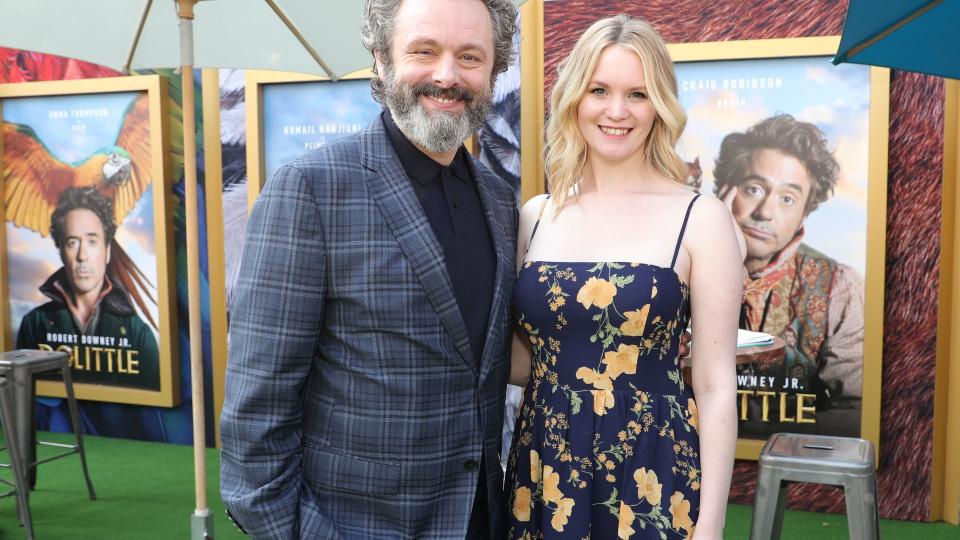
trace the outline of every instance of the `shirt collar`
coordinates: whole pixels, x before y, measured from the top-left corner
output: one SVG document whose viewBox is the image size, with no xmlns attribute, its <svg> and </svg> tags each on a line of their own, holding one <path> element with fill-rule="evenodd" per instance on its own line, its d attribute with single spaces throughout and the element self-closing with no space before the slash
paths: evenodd
<svg viewBox="0 0 960 540">
<path fill-rule="evenodd" d="M 412 143 L 407 138 L 395 123 L 389 110 L 385 108 L 382 113 L 382 118 L 388 137 L 392 144 L 405 171 L 409 177 L 420 184 L 427 184 L 440 176 L 443 172 L 447 172 L 453 177 L 467 183 L 471 182 L 471 173 L 467 160 L 465 148 L 461 145 L 449 166 L 443 166 L 425 154 Z"/>
</svg>

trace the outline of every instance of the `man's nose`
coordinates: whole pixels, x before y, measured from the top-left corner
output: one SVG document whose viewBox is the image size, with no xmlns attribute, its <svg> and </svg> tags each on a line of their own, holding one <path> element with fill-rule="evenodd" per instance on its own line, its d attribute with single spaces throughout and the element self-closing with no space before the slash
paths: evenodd
<svg viewBox="0 0 960 540">
<path fill-rule="evenodd" d="M 87 260 L 86 253 L 86 249 L 82 242 L 78 244 L 76 255 L 76 260 L 81 262 Z"/>
<path fill-rule="evenodd" d="M 444 53 L 439 56 L 433 71 L 433 84 L 442 88 L 451 88 L 459 82 L 459 75 L 458 68 L 453 53 Z"/>
<path fill-rule="evenodd" d="M 759 201 L 752 213 L 753 218 L 759 221 L 768 221 L 772 219 L 774 214 L 774 198 L 768 195 Z"/>
</svg>

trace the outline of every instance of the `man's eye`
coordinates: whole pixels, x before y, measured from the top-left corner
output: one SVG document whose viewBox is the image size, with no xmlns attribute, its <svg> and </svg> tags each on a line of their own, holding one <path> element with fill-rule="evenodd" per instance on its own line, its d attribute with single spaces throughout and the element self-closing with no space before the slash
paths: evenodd
<svg viewBox="0 0 960 540">
<path fill-rule="evenodd" d="M 744 188 L 748 195 L 760 197 L 764 195 L 764 190 L 760 186 L 756 185 L 751 185 Z"/>
<path fill-rule="evenodd" d="M 781 199 L 784 205 L 791 206 L 795 204 L 796 200 L 793 196 L 786 195 L 781 198 Z"/>
</svg>

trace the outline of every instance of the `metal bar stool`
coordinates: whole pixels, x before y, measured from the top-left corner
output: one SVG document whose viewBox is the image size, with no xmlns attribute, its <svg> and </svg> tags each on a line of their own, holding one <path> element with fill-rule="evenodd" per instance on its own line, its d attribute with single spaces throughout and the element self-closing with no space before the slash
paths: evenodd
<svg viewBox="0 0 960 540">
<path fill-rule="evenodd" d="M 36 485 L 36 465 L 74 454 L 79 454 L 90 500 L 96 500 L 96 495 L 88 473 L 78 409 L 74 393 L 68 353 L 60 351 L 49 351 L 22 349 L 0 353 L 0 375 L 5 375 L 12 384 L 12 394 L 14 417 L 13 429 L 16 433 L 20 459 L 31 489 Z M 59 371 L 62 377 L 66 392 L 72 427 L 76 437 L 76 445 L 71 445 L 36 440 L 35 403 L 35 374 Z M 39 461 L 36 456 L 36 444 L 66 449 L 67 451 Z"/>
<path fill-rule="evenodd" d="M 808 482 L 843 486 L 848 522 L 849 538 L 857 540 L 877 540 L 879 533 L 879 519 L 877 505 L 874 451 L 872 443 L 864 439 L 787 433 L 779 433 L 772 435 L 761 451 L 750 539 L 755 540 L 780 539 L 788 482 Z"/>
<path fill-rule="evenodd" d="M 4 497 L 16 494 L 16 504 L 19 521 L 25 528 L 28 540 L 33 540 L 34 536 L 32 525 L 32 520 L 29 507 L 29 489 L 23 464 L 19 454 L 19 447 L 13 421 L 13 409 L 10 385 L 5 378 L 0 377 L 0 427 L 3 431 L 11 461 L 9 466 L 12 470 L 13 476 L 12 482 L 0 477 L 0 481 L 13 487 L 13 491 L 0 495 Z"/>
</svg>

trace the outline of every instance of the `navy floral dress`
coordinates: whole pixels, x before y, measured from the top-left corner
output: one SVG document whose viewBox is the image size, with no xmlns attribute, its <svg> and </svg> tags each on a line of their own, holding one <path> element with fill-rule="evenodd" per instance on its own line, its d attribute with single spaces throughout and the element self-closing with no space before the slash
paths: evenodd
<svg viewBox="0 0 960 540">
<path fill-rule="evenodd" d="M 525 262 L 519 273 L 515 291 L 516 320 L 529 339 L 533 359 L 531 380 L 525 389 L 508 463 L 507 483 L 511 539 L 565 538 L 576 539 L 671 539 L 691 537 L 697 518 L 701 477 L 697 406 L 690 388 L 682 380 L 677 352 L 681 335 L 689 322 L 689 290 L 673 269 L 690 210 L 689 206 L 670 267 L 624 262 Z"/>
</svg>

